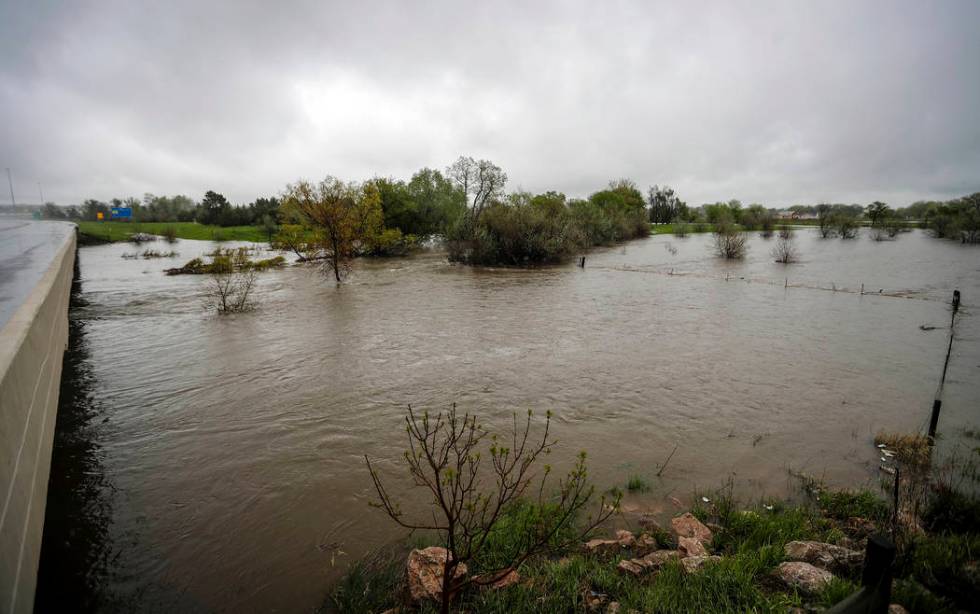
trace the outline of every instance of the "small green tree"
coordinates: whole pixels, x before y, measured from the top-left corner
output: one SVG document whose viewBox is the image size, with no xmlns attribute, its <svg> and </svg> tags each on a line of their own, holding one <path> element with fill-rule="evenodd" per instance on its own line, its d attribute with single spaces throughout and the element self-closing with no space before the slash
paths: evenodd
<svg viewBox="0 0 980 614">
<path fill-rule="evenodd" d="M 307 181 L 299 181 L 288 186 L 282 200 L 282 207 L 285 215 L 311 230 L 312 240 L 329 264 L 330 270 L 339 284 L 348 270 L 350 259 L 358 255 L 359 251 L 383 230 L 383 214 L 378 191 L 375 185 L 368 183 L 363 185 L 347 184 L 333 177 L 328 177 L 316 185 Z"/>
<path fill-rule="evenodd" d="M 879 201 L 875 201 L 867 206 L 865 210 L 866 215 L 870 221 L 872 226 L 877 226 L 879 222 L 884 221 L 889 214 L 890 210 L 886 203 Z"/>
<path fill-rule="evenodd" d="M 406 518 L 400 506 L 389 495 L 378 472 L 365 454 L 365 460 L 378 496 L 372 505 L 382 510 L 398 524 L 411 530 L 429 530 L 439 533 L 448 553 L 443 572 L 441 612 L 448 613 L 451 598 L 469 585 L 487 585 L 500 580 L 530 557 L 547 549 L 563 547 L 589 533 L 618 509 L 619 498 L 608 505 L 602 496 L 598 513 L 588 518 L 581 532 L 559 544 L 554 543 L 556 538 L 565 534 L 594 493 L 594 488 L 587 483 L 586 452 L 581 452 L 573 468 L 558 484 L 558 492 L 553 498 L 547 496 L 546 482 L 552 468 L 546 464 L 539 477 L 534 474 L 535 462 L 551 451 L 555 441 L 549 438 L 551 415 L 549 411 L 540 439 L 531 437 L 532 413 L 528 411 L 526 423 L 521 427 L 514 413 L 512 434 L 504 441 L 491 434 L 486 458 L 480 451 L 489 435 L 478 422 L 476 416 L 457 415 L 455 404 L 448 412 L 431 418 L 427 411 L 418 417 L 409 406 L 406 421 L 410 449 L 404 454 L 413 482 L 428 492 L 435 511 L 431 516 L 416 520 Z M 509 507 L 520 502 L 536 481 L 539 513 L 524 516 L 519 549 L 505 553 L 494 552 L 498 567 L 477 577 L 456 577 L 459 566 L 474 560 L 487 548 L 494 529 Z M 483 471 L 485 458 L 489 459 L 491 480 L 486 480 Z"/>
</svg>

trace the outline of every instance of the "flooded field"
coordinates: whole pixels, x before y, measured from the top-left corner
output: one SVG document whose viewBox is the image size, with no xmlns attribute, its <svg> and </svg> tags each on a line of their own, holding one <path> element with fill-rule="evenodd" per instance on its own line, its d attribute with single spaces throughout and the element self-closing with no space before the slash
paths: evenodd
<svg viewBox="0 0 980 614">
<path fill-rule="evenodd" d="M 480 413 L 488 426 L 506 426 L 512 411 L 553 410 L 558 445 L 552 461 L 560 468 L 585 448 L 595 484 L 602 489 L 624 485 L 628 475 L 642 475 L 654 488 L 625 498 L 626 509 L 672 510 L 668 496 L 689 500 L 696 489 L 716 488 L 731 478 L 742 497 L 786 494 L 795 488 L 789 470 L 809 472 L 837 486 L 876 483 L 879 463 L 870 441 L 877 430 L 924 429 L 945 357 L 952 290 L 964 293 L 939 425 L 944 449 L 954 449 L 980 421 L 980 317 L 980 250 L 913 232 L 891 242 L 824 240 L 804 229 L 795 238 L 803 261 L 789 266 L 771 262 L 772 241 L 753 235 L 746 260 L 727 263 L 712 256 L 709 235 L 655 237 L 588 254 L 584 270 L 572 265 L 533 269 L 478 269 L 449 265 L 441 254 L 356 262 L 350 281 L 339 287 L 306 265 L 260 274 L 255 312 L 219 318 L 203 308 L 206 277 L 163 275 L 215 244 L 180 240 L 176 259 L 123 259 L 139 249 L 126 243 L 82 248 L 67 388 L 59 431 L 52 488 L 74 489 L 51 500 L 46 531 L 76 539 L 75 559 L 42 560 L 39 608 L 47 586 L 73 586 L 94 609 L 213 611 L 308 611 L 321 604 L 330 586 L 354 559 L 405 534 L 367 504 L 373 493 L 362 455 L 369 454 L 389 476 L 396 474 L 405 440 L 402 418 L 407 404 L 436 411 L 456 402 L 462 410 Z M 388 479 L 393 493 L 410 497 L 407 483 Z M 662 478 L 654 473 L 676 444 L 677 450 Z"/>
</svg>

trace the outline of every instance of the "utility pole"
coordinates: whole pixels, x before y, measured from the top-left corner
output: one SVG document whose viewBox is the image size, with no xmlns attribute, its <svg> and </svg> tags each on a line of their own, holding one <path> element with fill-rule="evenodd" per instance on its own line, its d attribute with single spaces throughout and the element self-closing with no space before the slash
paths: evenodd
<svg viewBox="0 0 980 614">
<path fill-rule="evenodd" d="M 43 191 L 41 183 L 42 182 L 38 182 L 38 186 L 41 202 L 40 200 L 40 204 L 43 206 L 45 203 L 43 195 Z"/>
<path fill-rule="evenodd" d="M 6 171 L 8 178 L 8 183 L 10 191 L 12 206 L 12 208 L 16 208 L 16 203 L 12 184 L 11 173 L 9 166 L 8 168 L 7 166 Z"/>
</svg>

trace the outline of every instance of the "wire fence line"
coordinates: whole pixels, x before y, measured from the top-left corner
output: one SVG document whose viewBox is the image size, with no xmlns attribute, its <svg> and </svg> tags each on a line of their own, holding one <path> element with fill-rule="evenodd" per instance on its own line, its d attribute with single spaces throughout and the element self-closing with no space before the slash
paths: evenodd
<svg viewBox="0 0 980 614">
<path fill-rule="evenodd" d="M 908 299 L 936 302 L 947 302 L 939 296 L 931 296 L 919 290 L 907 289 L 887 289 L 875 284 L 863 284 L 859 287 L 840 286 L 833 282 L 826 284 L 792 281 L 788 276 L 781 280 L 764 277 L 757 277 L 729 274 L 723 275 L 698 271 L 685 271 L 670 267 L 647 268 L 627 265 L 615 266 L 606 266 L 600 265 L 589 268 L 617 272 L 648 274 L 667 277 L 690 278 L 731 282 L 740 282 L 795 289 L 802 289 L 868 296 Z"/>
</svg>

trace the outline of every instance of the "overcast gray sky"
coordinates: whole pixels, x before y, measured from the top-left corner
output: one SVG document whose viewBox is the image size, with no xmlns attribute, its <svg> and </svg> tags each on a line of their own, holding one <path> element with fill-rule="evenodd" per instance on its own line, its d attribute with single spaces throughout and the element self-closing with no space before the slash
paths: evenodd
<svg viewBox="0 0 980 614">
<path fill-rule="evenodd" d="M 69 205 L 82 199 L 184 193 L 198 199 L 211 188 L 239 203 L 279 192 L 287 182 L 330 174 L 353 180 L 379 175 L 407 178 L 423 165 L 442 169 L 460 154 L 492 159 L 509 173 L 508 189 L 555 190 L 582 197 L 619 177 L 632 177 L 641 187 L 668 182 L 691 204 L 734 198 L 776 206 L 824 201 L 865 203 L 879 198 L 899 207 L 921 198 L 949 198 L 980 190 L 980 1 L 791 2 L 406 2 L 51 2 L 0 0 L 0 166 L 11 167 L 19 201 L 38 201 L 37 183 L 41 181 L 46 199 Z M 10 202 L 3 184 L 0 203 Z"/>
</svg>

